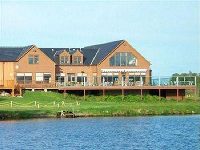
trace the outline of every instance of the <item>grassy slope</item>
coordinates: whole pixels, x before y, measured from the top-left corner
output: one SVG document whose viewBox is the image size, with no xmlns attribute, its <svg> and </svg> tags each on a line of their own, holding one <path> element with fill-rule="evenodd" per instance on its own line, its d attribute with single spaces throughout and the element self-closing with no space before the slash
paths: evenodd
<svg viewBox="0 0 200 150">
<path fill-rule="evenodd" d="M 26 91 L 23 98 L 0 97 L 0 114 L 4 114 L 8 115 L 4 118 L 28 118 L 37 117 L 45 115 L 51 116 L 55 116 L 57 111 L 64 110 L 73 111 L 77 114 L 96 116 L 116 116 L 121 115 L 125 116 L 146 115 L 158 115 L 181 114 L 200 114 L 200 100 L 197 100 L 187 99 L 183 101 L 176 102 L 175 100 L 169 100 L 163 99 L 159 100 L 159 98 L 155 96 L 144 96 L 142 100 L 139 96 L 125 96 L 122 100 L 122 96 L 108 96 L 104 97 L 100 96 L 88 96 L 84 101 L 82 97 L 71 95 L 67 95 L 65 99 L 62 94 L 51 92 L 30 92 Z M 10 106 L 11 101 L 13 101 L 13 107 Z M 34 105 L 36 100 L 36 106 Z M 39 103 L 39 108 L 37 107 Z"/>
</svg>

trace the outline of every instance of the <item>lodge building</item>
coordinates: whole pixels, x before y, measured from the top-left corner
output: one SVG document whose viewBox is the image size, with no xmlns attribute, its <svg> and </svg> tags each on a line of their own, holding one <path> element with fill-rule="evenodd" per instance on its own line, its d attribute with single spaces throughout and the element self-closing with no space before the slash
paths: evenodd
<svg viewBox="0 0 200 150">
<path fill-rule="evenodd" d="M 105 84 L 115 84 L 124 82 L 124 85 L 128 80 L 138 84 L 148 84 L 151 71 L 150 66 L 150 62 L 148 61 L 139 53 L 126 41 L 121 40 L 102 44 L 89 46 L 82 48 L 38 48 L 37 46 L 33 45 L 25 47 L 1 47 L 0 50 L 1 55 L 0 58 L 0 82 L 1 85 L 4 80 L 14 80 L 15 83 L 22 84 L 29 86 L 37 85 L 42 82 L 52 84 L 63 84 L 65 83 L 69 85 L 72 84 L 82 84 L 83 80 L 85 80 L 85 84 L 98 85 L 103 83 L 103 79 Z"/>
<path fill-rule="evenodd" d="M 13 84 L 15 88 L 16 86 L 29 89 L 30 88 L 54 88 L 61 89 L 61 87 L 73 87 L 75 91 L 79 87 L 96 87 L 96 89 L 109 86 L 116 87 L 120 87 L 124 86 L 129 87 L 136 87 L 151 86 L 151 73 L 150 62 L 147 60 L 126 41 L 124 40 L 120 40 L 102 44 L 87 46 L 83 48 L 40 48 L 35 45 L 33 45 L 22 47 L 0 47 L 0 87 L 8 87 Z"/>
</svg>

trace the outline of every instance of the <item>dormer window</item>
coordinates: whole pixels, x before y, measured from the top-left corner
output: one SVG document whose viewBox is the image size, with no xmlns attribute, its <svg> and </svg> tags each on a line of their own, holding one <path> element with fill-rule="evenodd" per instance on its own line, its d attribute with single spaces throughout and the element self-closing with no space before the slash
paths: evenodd
<svg viewBox="0 0 200 150">
<path fill-rule="evenodd" d="M 82 56 L 73 56 L 73 64 L 77 65 L 78 64 L 82 64 L 81 57 Z"/>
<path fill-rule="evenodd" d="M 39 56 L 37 55 L 29 55 L 28 58 L 28 63 L 31 64 L 38 64 L 39 62 Z"/>
<path fill-rule="evenodd" d="M 69 64 L 70 62 L 69 57 L 67 56 L 61 56 L 60 59 L 60 64 Z"/>
</svg>

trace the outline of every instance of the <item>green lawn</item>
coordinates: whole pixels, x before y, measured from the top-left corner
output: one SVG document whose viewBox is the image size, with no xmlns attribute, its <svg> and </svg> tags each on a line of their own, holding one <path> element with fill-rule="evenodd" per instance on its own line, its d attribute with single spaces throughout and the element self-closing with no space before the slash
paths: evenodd
<svg viewBox="0 0 200 150">
<path fill-rule="evenodd" d="M 167 100 L 163 98 L 160 101 L 159 98 L 155 96 L 144 96 L 142 100 L 139 96 L 134 96 L 130 95 L 126 96 L 122 99 L 122 96 L 86 96 L 85 100 L 81 96 L 68 95 L 64 98 L 63 94 L 56 93 L 52 92 L 34 92 L 26 91 L 22 98 L 14 97 L 0 97 L 0 114 L 7 114 L 6 118 L 13 118 L 18 119 L 25 118 L 42 117 L 44 116 L 55 117 L 57 112 L 62 110 L 74 112 L 76 114 L 86 116 L 126 116 L 149 115 L 160 115 L 183 114 L 200 114 L 200 100 L 199 98 L 195 100 L 191 99 L 186 99 L 182 101 L 177 102 L 176 100 Z"/>
</svg>

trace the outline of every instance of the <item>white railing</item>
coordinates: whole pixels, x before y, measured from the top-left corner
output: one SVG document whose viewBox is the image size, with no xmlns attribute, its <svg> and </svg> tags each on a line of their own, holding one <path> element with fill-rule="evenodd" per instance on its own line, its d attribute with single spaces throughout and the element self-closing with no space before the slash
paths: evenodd
<svg viewBox="0 0 200 150">
<path fill-rule="evenodd" d="M 56 80 L 51 80 L 41 81 L 39 82 L 31 80 L 27 81 L 16 81 L 16 83 L 25 88 L 49 88 L 73 86 L 196 86 L 197 79 L 196 76 L 180 77 L 182 76 L 176 77 L 160 77 L 162 76 L 156 77 L 155 76 L 149 77 L 135 77 L 127 78 L 129 77 L 124 78 L 124 77 L 119 78 L 113 77 L 83 77 L 82 80 L 77 80 L 76 76 L 71 80 L 69 81 L 67 77 L 63 77 L 62 79 Z"/>
</svg>

